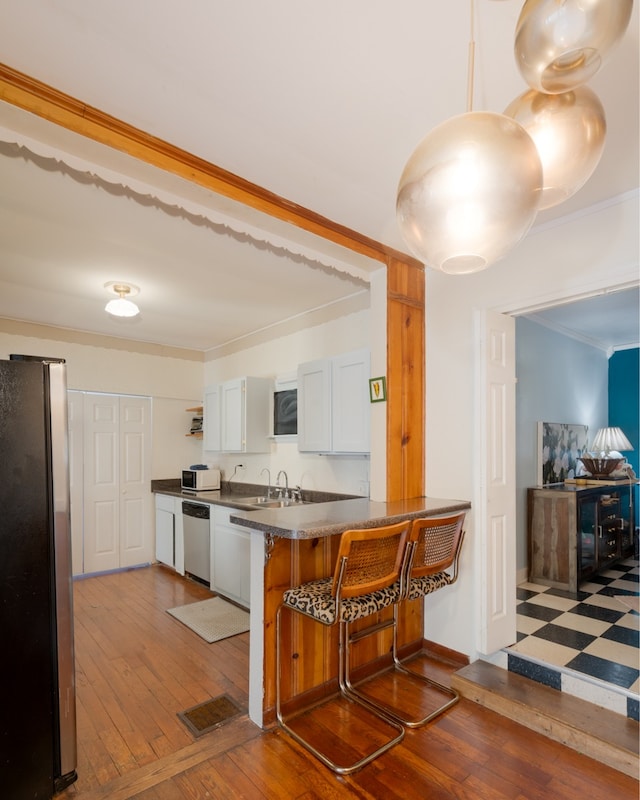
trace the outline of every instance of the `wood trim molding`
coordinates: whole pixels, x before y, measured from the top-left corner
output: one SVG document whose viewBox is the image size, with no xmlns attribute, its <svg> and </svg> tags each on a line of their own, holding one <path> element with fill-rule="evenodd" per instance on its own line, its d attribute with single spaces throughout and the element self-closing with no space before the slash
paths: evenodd
<svg viewBox="0 0 640 800">
<path fill-rule="evenodd" d="M 210 190 L 310 232 L 360 254 L 382 262 L 391 257 L 404 261 L 415 262 L 412 258 L 269 191 L 173 145 L 151 135 L 9 67 L 0 63 L 0 99 L 93 140 L 113 148 Z"/>
<path fill-rule="evenodd" d="M 387 501 L 423 496 L 425 487 L 425 421 L 424 417 L 425 401 L 425 278 L 423 264 L 417 266 L 396 260 L 389 260 L 387 274 L 387 382 L 388 398 L 387 421 Z"/>
<path fill-rule="evenodd" d="M 7 66 L 0 63 L 0 99 L 67 129 L 204 187 L 214 192 L 296 226 L 355 252 L 386 264 L 388 273 L 387 292 L 387 501 L 424 495 L 424 329 L 424 267 L 421 262 L 330 220 L 132 126 Z"/>
</svg>

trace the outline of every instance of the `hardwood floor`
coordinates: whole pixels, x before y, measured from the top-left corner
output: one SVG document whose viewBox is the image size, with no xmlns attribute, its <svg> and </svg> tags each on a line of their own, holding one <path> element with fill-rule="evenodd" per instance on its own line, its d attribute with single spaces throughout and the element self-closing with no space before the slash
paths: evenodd
<svg viewBox="0 0 640 800">
<path fill-rule="evenodd" d="M 353 776 L 338 779 L 279 729 L 263 732 L 243 715 L 196 740 L 180 720 L 177 713 L 225 692 L 246 709 L 248 693 L 248 633 L 210 645 L 165 612 L 168 608 L 210 597 L 209 590 L 160 566 L 88 578 L 74 583 L 78 711 L 78 781 L 59 796 L 60 800 L 202 800 L 206 798 L 308 800 L 319 798 L 403 799 L 526 800 L 638 800 L 638 782 L 465 699 L 423 729 L 407 732 L 403 742 Z M 427 666 L 446 681 L 454 668 L 431 661 Z"/>
</svg>

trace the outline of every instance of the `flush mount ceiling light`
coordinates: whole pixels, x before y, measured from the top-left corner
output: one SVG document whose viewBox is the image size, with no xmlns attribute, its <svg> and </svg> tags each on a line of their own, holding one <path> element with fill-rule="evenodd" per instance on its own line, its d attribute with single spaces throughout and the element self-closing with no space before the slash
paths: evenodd
<svg viewBox="0 0 640 800">
<path fill-rule="evenodd" d="M 553 0 L 525 0 L 517 23 L 514 49 L 517 65 L 524 79 L 532 89 L 549 94 L 568 92 L 586 82 L 596 73 L 625 32 L 631 15 L 634 0 Z"/>
<path fill-rule="evenodd" d="M 113 299 L 108 302 L 105 307 L 105 311 L 113 316 L 122 317 L 133 317 L 140 313 L 137 305 L 130 300 L 126 299 L 129 296 L 134 296 L 138 294 L 139 290 L 136 286 L 118 281 L 105 283 L 105 288 L 118 295 L 118 299 Z"/>
<path fill-rule="evenodd" d="M 467 113 L 449 119 L 432 130 L 418 146 L 407 162 L 398 185 L 396 209 L 399 228 L 410 250 L 428 266 L 452 274 L 464 274 L 482 270 L 503 256 L 524 237 L 535 219 L 542 191 L 542 164 L 535 144 L 523 127 L 511 117 L 496 113 L 472 111 L 473 83 L 473 0 L 471 0 L 471 31 L 469 57 Z"/>
<path fill-rule="evenodd" d="M 530 90 L 516 98 L 503 112 L 521 124 L 533 140 L 538 150 L 543 170 L 543 187 L 539 210 L 549 208 L 562 202 L 577 192 L 591 176 L 599 162 L 604 148 L 606 129 L 605 111 L 597 95 L 589 87 L 581 86 L 569 92 L 552 95 Z"/>
</svg>

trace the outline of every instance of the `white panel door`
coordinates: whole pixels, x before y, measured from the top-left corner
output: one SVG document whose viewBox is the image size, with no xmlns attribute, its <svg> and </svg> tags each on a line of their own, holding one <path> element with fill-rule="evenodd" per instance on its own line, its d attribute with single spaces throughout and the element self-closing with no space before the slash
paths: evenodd
<svg viewBox="0 0 640 800">
<path fill-rule="evenodd" d="M 69 390 L 67 394 L 68 417 L 70 508 L 72 560 L 72 575 L 78 575 L 83 573 L 84 569 L 83 539 L 83 507 L 84 485 L 83 468 L 84 414 L 83 410 L 84 392 Z"/>
<path fill-rule="evenodd" d="M 514 643 L 516 639 L 516 584 L 515 441 L 515 323 L 514 318 L 493 312 L 478 312 L 478 341 L 481 349 L 477 358 L 480 420 L 478 419 L 480 464 L 479 514 L 476 519 L 481 568 L 480 593 L 481 623 L 480 652 L 490 654 Z"/>
<path fill-rule="evenodd" d="M 120 552 L 120 568 L 153 561 L 152 534 L 152 497 L 150 492 L 151 440 L 151 398 L 124 396 L 119 399 L 120 404 L 119 449 L 120 503 L 119 526 Z"/>
<path fill-rule="evenodd" d="M 90 573 L 115 569 L 120 566 L 119 522 L 120 518 L 119 505 L 120 496 L 119 481 L 119 399 L 117 395 L 95 394 L 84 394 L 84 415 L 85 419 L 84 440 L 84 573 Z"/>
</svg>

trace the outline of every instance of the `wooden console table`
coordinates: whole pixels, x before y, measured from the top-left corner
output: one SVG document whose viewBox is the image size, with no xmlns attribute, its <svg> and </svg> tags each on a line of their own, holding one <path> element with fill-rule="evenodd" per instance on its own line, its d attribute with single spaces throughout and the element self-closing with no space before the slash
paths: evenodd
<svg viewBox="0 0 640 800">
<path fill-rule="evenodd" d="M 597 485 L 557 484 L 528 490 L 528 525 L 529 581 L 564 589 L 577 594 L 580 583 L 607 568 L 616 562 L 633 554 L 633 535 L 635 526 L 633 500 L 634 482 L 597 483 Z"/>
</svg>

